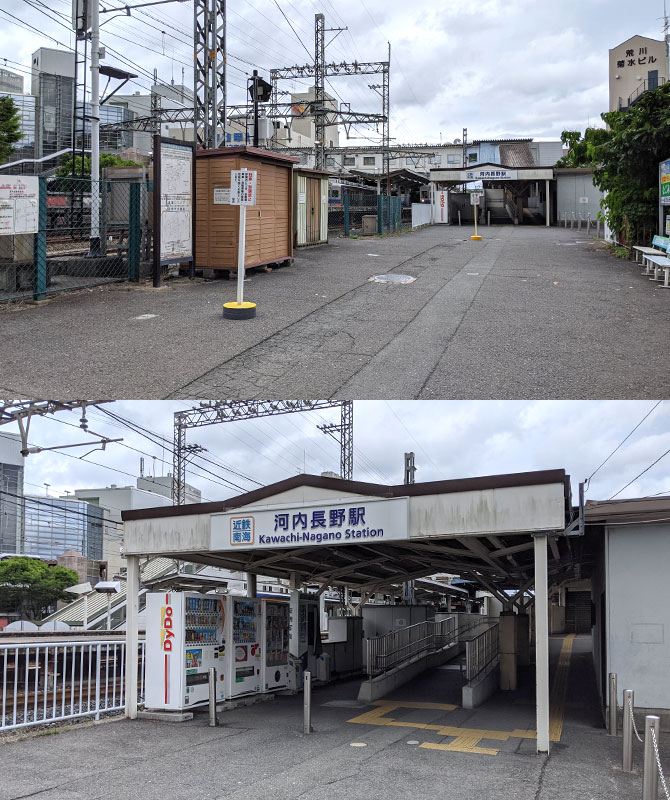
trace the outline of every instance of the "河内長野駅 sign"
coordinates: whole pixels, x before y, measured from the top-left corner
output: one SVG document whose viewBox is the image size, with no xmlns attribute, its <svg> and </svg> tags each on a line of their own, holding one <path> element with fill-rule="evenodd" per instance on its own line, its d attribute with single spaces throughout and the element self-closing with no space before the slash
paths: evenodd
<svg viewBox="0 0 670 800">
<path fill-rule="evenodd" d="M 211 515 L 210 546 L 211 551 L 223 550 L 287 548 L 319 544 L 330 545 L 406 540 L 409 536 L 408 517 L 408 497 L 385 499 L 361 497 L 354 500 L 350 499 L 317 503 L 284 505 Z"/>
</svg>

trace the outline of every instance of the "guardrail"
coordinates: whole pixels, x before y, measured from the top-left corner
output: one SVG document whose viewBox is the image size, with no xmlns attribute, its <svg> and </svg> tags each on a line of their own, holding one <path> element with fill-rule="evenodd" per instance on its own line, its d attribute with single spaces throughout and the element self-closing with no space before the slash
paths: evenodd
<svg viewBox="0 0 670 800">
<path fill-rule="evenodd" d="M 465 677 L 469 683 L 485 671 L 492 669 L 499 661 L 499 632 L 498 623 L 493 623 L 490 627 L 466 642 L 466 664 Z"/>
<path fill-rule="evenodd" d="M 101 713 L 122 710 L 125 704 L 125 642 L 104 640 L 95 642 L 83 641 L 0 645 L 0 731 L 22 728 L 81 717 L 92 716 L 99 720 Z M 144 700 L 145 644 L 142 640 L 138 649 L 138 703 Z"/>
<path fill-rule="evenodd" d="M 430 651 L 434 651 L 457 641 L 456 619 L 452 617 L 437 622 L 431 621 L 421 622 L 381 636 L 366 639 L 367 655 L 367 669 L 370 676 L 379 675 L 415 657 Z"/>
</svg>

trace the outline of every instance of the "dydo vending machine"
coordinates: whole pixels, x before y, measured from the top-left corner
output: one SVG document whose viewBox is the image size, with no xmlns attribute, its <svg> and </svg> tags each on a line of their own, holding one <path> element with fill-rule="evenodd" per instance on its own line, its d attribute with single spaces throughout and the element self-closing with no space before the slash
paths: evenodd
<svg viewBox="0 0 670 800">
<path fill-rule="evenodd" d="M 243 597 L 227 596 L 228 604 L 226 611 L 226 623 L 224 629 L 225 697 L 231 698 L 260 691 L 261 687 L 262 600 Z"/>
<path fill-rule="evenodd" d="M 290 604 L 285 600 L 264 599 L 263 604 L 263 642 L 261 684 L 261 691 L 270 691 L 289 687 L 291 668 L 289 664 L 289 648 Z"/>
<path fill-rule="evenodd" d="M 225 595 L 175 591 L 147 594 L 146 616 L 147 624 L 146 655 L 146 707 L 155 709 L 183 710 L 209 701 L 209 669 L 213 666 L 217 670 L 216 693 L 217 701 L 257 692 L 261 690 L 262 600 Z"/>
<path fill-rule="evenodd" d="M 170 591 L 146 594 L 146 707 L 156 709 L 181 710 L 207 702 L 209 697 L 208 681 L 209 667 L 215 667 L 222 675 L 224 640 L 224 627 L 226 596 Z M 224 681 L 217 680 L 216 699 L 223 700 L 225 696 Z"/>
</svg>

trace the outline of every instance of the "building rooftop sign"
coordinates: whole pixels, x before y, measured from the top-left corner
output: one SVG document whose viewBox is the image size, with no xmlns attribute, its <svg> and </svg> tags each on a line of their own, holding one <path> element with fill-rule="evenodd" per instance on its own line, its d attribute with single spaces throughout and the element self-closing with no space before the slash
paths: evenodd
<svg viewBox="0 0 670 800">
<path fill-rule="evenodd" d="M 408 510 L 408 497 L 387 499 L 360 497 L 361 498 L 292 505 L 280 505 L 230 513 L 212 515 L 210 525 L 210 547 L 211 551 L 275 548 L 292 548 L 302 546 L 352 544 L 405 540 L 409 539 Z"/>
</svg>

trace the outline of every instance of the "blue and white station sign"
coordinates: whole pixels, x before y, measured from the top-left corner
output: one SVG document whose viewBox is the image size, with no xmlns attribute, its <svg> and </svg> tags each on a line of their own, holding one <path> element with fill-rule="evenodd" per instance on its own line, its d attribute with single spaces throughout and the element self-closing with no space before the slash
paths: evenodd
<svg viewBox="0 0 670 800">
<path fill-rule="evenodd" d="M 407 497 L 386 499 L 361 497 L 356 499 L 336 500 L 314 504 L 280 505 L 211 515 L 210 549 L 214 551 L 243 549 L 270 549 L 320 545 L 356 544 L 407 540 L 409 535 L 409 505 Z"/>
</svg>

